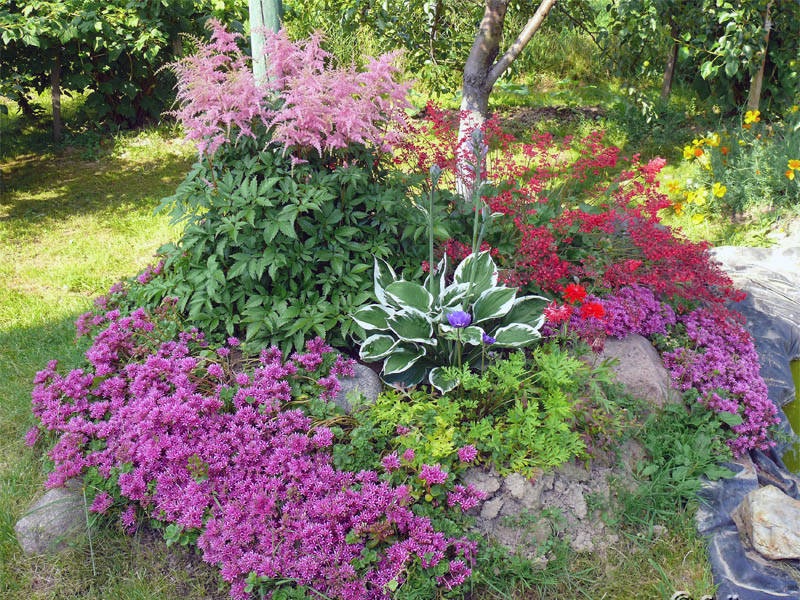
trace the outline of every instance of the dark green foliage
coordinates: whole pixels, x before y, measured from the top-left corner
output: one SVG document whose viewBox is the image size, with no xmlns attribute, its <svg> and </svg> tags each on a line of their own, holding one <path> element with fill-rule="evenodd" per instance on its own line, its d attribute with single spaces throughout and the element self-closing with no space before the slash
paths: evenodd
<svg viewBox="0 0 800 600">
<path fill-rule="evenodd" d="M 419 250 L 401 234 L 416 212 L 404 196 L 404 189 L 373 164 L 370 154 L 346 162 L 309 157 L 309 162 L 297 164 L 274 147 L 263 148 L 263 139 L 242 138 L 235 144 L 225 144 L 211 160 L 204 158 L 197 163 L 174 195 L 163 202 L 172 208 L 174 219 L 187 222 L 179 242 L 161 248 L 165 259 L 164 274 L 133 294 L 150 306 L 166 296 L 174 296 L 192 324 L 209 334 L 238 335 L 255 348 L 275 344 L 285 350 L 302 348 L 305 339 L 319 335 L 338 347 L 346 347 L 353 323 L 346 315 L 373 298 L 372 266 L 374 257 L 390 258 L 404 267 L 421 264 Z"/>
</svg>

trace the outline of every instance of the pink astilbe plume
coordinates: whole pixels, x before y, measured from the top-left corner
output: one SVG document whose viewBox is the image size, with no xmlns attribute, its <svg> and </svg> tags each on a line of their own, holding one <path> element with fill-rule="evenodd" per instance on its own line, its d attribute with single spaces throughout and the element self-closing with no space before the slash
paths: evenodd
<svg viewBox="0 0 800 600">
<path fill-rule="evenodd" d="M 198 44 L 197 52 L 170 65 L 178 78 L 177 97 L 180 108 L 172 113 L 185 127 L 187 138 L 195 142 L 200 152 L 212 154 L 229 139 L 234 128 L 238 131 L 237 135 L 253 135 L 251 127 L 256 118 L 267 118 L 264 109 L 264 95 L 268 90 L 257 86 L 248 64 L 248 59 L 236 43 L 241 35 L 228 32 L 217 20 L 210 20 L 209 25 L 212 31 L 211 42 Z"/>
<path fill-rule="evenodd" d="M 322 35 L 316 34 L 302 42 L 291 42 L 284 31 L 264 33 L 267 73 L 264 82 L 255 82 L 247 58 L 237 46 L 238 35 L 229 33 L 218 21 L 211 21 L 212 43 L 200 44 L 197 53 L 172 65 L 178 78 L 178 99 L 182 107 L 173 113 L 186 128 L 189 139 L 195 140 L 200 151 L 211 154 L 234 135 L 254 136 L 253 126 L 260 120 L 271 132 L 272 140 L 290 152 L 313 149 L 321 155 L 345 148 L 351 144 L 369 146 L 381 151 L 389 151 L 400 142 L 400 124 L 404 121 L 409 85 L 398 81 L 397 52 L 368 59 L 365 69 L 330 67 L 331 55 L 321 47 Z"/>
</svg>

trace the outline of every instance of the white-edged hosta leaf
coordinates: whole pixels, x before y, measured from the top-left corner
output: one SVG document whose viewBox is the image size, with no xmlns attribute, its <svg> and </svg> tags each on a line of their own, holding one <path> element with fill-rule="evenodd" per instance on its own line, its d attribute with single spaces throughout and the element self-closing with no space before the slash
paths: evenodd
<svg viewBox="0 0 800 600">
<path fill-rule="evenodd" d="M 544 309 L 551 301 L 544 297 L 536 295 L 529 295 L 516 298 L 511 309 L 502 320 L 507 324 L 516 323 L 524 323 L 532 325 L 542 317 Z"/>
<path fill-rule="evenodd" d="M 509 325 L 499 328 L 491 334 L 496 340 L 494 346 L 501 347 L 516 348 L 526 346 L 541 338 L 538 329 L 530 325 L 519 323 L 514 323 Z"/>
<path fill-rule="evenodd" d="M 374 261 L 374 293 L 380 303 L 384 304 L 386 303 L 384 291 L 386 287 L 397 280 L 397 277 L 392 267 L 384 260 L 376 257 Z"/>
<path fill-rule="evenodd" d="M 447 375 L 442 367 L 435 367 L 430 372 L 428 376 L 429 383 L 438 390 L 441 394 L 445 394 L 456 387 L 460 382 L 459 377 L 451 377 Z"/>
<path fill-rule="evenodd" d="M 426 354 L 424 348 L 411 346 L 407 346 L 398 344 L 389 356 L 385 360 L 382 373 L 385 375 L 390 375 L 402 372 L 407 370 L 411 367 L 421 358 Z"/>
<path fill-rule="evenodd" d="M 454 309 L 457 307 L 460 309 L 466 301 L 466 295 L 469 289 L 469 283 L 453 283 L 446 287 L 442 292 L 439 301 L 439 307 L 443 309 L 447 308 Z"/>
<path fill-rule="evenodd" d="M 498 271 L 488 251 L 484 251 L 474 255 L 468 255 L 456 268 L 453 279 L 455 283 L 471 283 L 471 289 L 474 297 L 479 295 L 485 290 L 496 286 L 498 279 Z"/>
<path fill-rule="evenodd" d="M 387 286 L 384 290 L 386 302 L 399 308 L 409 308 L 426 313 L 430 312 L 433 302 L 433 296 L 421 285 L 415 282 L 404 281 L 402 280 L 394 282 Z"/>
<path fill-rule="evenodd" d="M 383 334 L 375 334 L 366 338 L 361 345 L 359 352 L 359 356 L 363 362 L 373 362 L 387 357 L 394 349 L 399 342 L 391 336 Z"/>
<path fill-rule="evenodd" d="M 483 343 L 482 338 L 484 331 L 482 328 L 475 326 L 470 326 L 462 328 L 457 328 L 453 327 L 448 324 L 441 324 L 439 327 L 440 332 L 448 339 L 456 340 L 460 339 L 462 344 L 479 345 Z"/>
<path fill-rule="evenodd" d="M 366 331 L 377 330 L 385 330 L 390 329 L 386 319 L 395 312 L 391 308 L 378 304 L 374 304 L 360 308 L 352 314 L 352 320 Z"/>
<path fill-rule="evenodd" d="M 473 305 L 472 310 L 473 322 L 477 323 L 491 319 L 499 318 L 507 314 L 513 306 L 516 295 L 516 289 L 507 287 L 494 287 L 484 291 L 478 298 Z"/>
<path fill-rule="evenodd" d="M 434 329 L 433 324 L 426 313 L 413 309 L 404 309 L 394 313 L 387 318 L 387 324 L 402 342 L 416 342 L 431 345 L 436 345 L 436 341 L 433 337 Z"/>
<path fill-rule="evenodd" d="M 401 372 L 390 374 L 382 374 L 382 380 L 389 385 L 397 385 L 405 387 L 409 387 L 420 383 L 424 379 L 427 369 L 420 361 L 414 364 L 406 370 Z"/>
</svg>

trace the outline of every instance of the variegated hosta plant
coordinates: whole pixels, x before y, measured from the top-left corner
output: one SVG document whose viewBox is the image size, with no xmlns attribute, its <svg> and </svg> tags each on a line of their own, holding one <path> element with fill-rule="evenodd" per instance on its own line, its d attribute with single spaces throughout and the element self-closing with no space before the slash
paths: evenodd
<svg viewBox="0 0 800 600">
<path fill-rule="evenodd" d="M 456 268 L 451 283 L 446 282 L 447 267 L 446 258 L 439 264 L 436 272 L 429 275 L 423 284 L 399 279 L 390 265 L 381 259 L 375 259 L 375 294 L 380 302 L 360 308 L 353 315 L 353 319 L 366 332 L 360 348 L 360 357 L 364 362 L 384 361 L 381 377 L 389 384 L 415 385 L 425 381 L 444 393 L 457 385 L 458 381 L 446 375 L 443 367 L 467 365 L 480 369 L 489 347 L 515 349 L 530 345 L 540 337 L 539 331 L 544 321 L 543 310 L 549 300 L 540 296 L 517 296 L 517 290 L 498 283 L 498 270 L 488 251 L 467 256 Z"/>
</svg>

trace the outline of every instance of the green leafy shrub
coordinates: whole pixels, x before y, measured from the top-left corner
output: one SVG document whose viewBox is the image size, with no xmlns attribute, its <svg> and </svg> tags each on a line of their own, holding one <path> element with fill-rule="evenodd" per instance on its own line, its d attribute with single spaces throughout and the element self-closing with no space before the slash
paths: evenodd
<svg viewBox="0 0 800 600">
<path fill-rule="evenodd" d="M 371 265 L 374 257 L 393 257 L 418 266 L 422 259 L 415 247 L 401 232 L 415 216 L 402 187 L 395 185 L 387 173 L 372 165 L 367 151 L 362 160 L 330 169 L 321 158 L 298 165 L 274 147 L 264 149 L 264 140 L 246 137 L 218 149 L 213 159 L 199 160 L 173 196 L 164 201 L 176 219 L 187 223 L 179 242 L 162 247 L 165 269 L 132 299 L 156 305 L 165 296 L 179 297 L 179 307 L 193 324 L 202 330 L 223 335 L 239 335 L 254 347 L 275 344 L 285 349 L 301 347 L 305 338 L 319 334 L 335 345 L 344 346 L 353 322 L 342 317 L 373 298 Z"/>
<path fill-rule="evenodd" d="M 414 385 L 426 380 L 442 392 L 448 391 L 457 385 L 459 379 L 446 376 L 443 367 L 467 365 L 467 371 L 484 363 L 487 348 L 520 348 L 535 342 L 540 336 L 538 331 L 545 320 L 541 312 L 548 300 L 539 296 L 516 296 L 518 290 L 498 283 L 498 271 L 488 251 L 468 255 L 456 268 L 451 283 L 447 284 L 447 259 L 441 262 L 437 272 L 429 275 L 423 284 L 398 279 L 392 267 L 384 261 L 375 260 L 375 293 L 380 303 L 365 306 L 354 313 L 353 320 L 366 331 L 360 350 L 360 359 L 369 362 L 385 359 L 381 375 L 385 381 Z"/>
</svg>

